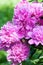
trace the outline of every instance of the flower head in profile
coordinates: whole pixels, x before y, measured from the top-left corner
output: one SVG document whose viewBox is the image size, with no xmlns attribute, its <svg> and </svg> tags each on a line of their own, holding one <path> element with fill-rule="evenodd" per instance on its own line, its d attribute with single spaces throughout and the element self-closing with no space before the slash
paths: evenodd
<svg viewBox="0 0 43 65">
<path fill-rule="evenodd" d="M 43 45 L 43 26 L 38 26 L 34 28 L 32 34 L 32 39 L 30 39 L 29 44 L 33 44 L 38 45 L 40 44 Z"/>
<path fill-rule="evenodd" d="M 19 38 L 19 37 L 17 33 L 17 27 L 12 24 L 12 23 L 9 22 L 3 26 L 0 31 L 0 44 L 1 46 L 0 47 L 6 47 L 4 46 L 9 47 L 10 44 L 15 42 L 17 40 L 18 42 Z"/>
</svg>

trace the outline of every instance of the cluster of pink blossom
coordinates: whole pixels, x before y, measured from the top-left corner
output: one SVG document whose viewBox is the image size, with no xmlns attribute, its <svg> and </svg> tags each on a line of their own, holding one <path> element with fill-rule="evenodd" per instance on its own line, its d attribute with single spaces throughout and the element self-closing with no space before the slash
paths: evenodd
<svg viewBox="0 0 43 65">
<path fill-rule="evenodd" d="M 30 3 L 25 0 L 22 1 L 18 4 L 17 5 L 14 10 L 14 15 L 12 21 L 13 22 L 9 22 L 2 27 L 0 31 L 0 49 L 2 49 L 6 50 L 8 54 L 7 57 L 8 61 L 12 61 L 13 64 L 11 65 L 18 65 L 18 63 L 20 63 L 28 58 L 30 51 L 29 44 L 32 45 L 32 44 L 39 45 L 39 44 L 43 45 L 43 4 L 42 6 L 43 3 Z"/>
<path fill-rule="evenodd" d="M 13 60 L 11 61 L 16 63 L 13 64 L 17 63 L 16 64 L 20 63 L 25 60 L 26 60 L 29 55 L 29 50 L 30 52 L 29 45 L 25 44 L 26 43 L 17 42 L 12 46 L 10 47 L 12 48 L 8 48 L 10 49 L 6 52 L 8 53 L 7 57 L 8 61 L 9 61 Z"/>
<path fill-rule="evenodd" d="M 19 62 L 21 65 L 21 62 L 27 59 L 29 55 L 30 51 L 29 45 L 24 41 L 20 40 L 23 38 L 23 34 L 21 33 L 23 33 L 20 29 L 22 28 L 20 26 L 14 25 L 10 22 L 6 22 L 8 23 L 6 24 L 1 28 L 0 33 L 0 50 L 3 49 L 6 51 L 7 51 L 8 54 L 7 57 L 8 62 L 9 60 L 13 62 L 12 63 L 15 65 L 18 65 Z"/>
<path fill-rule="evenodd" d="M 24 37 L 24 35 L 23 28 L 21 26 L 17 26 L 12 24 L 13 23 L 7 22 L 7 24 L 6 24 L 1 28 L 0 33 L 0 43 L 4 43 L 2 44 L 0 44 L 1 45 L 0 48 L 3 46 L 4 47 L 9 47 L 8 43 L 9 44 L 14 43 L 14 42 L 19 40 L 20 39 Z M 22 32 L 21 29 L 22 28 Z"/>
<path fill-rule="evenodd" d="M 39 35 L 42 35 L 43 36 L 43 32 L 42 32 L 43 30 L 42 31 L 39 29 L 40 31 L 39 31 L 40 33 L 38 33 L 38 31 L 36 30 L 37 31 L 37 33 L 35 31 L 33 32 L 34 29 L 34 27 L 35 29 L 38 29 L 36 28 L 37 27 L 39 26 L 40 29 L 40 26 L 42 26 L 43 25 L 43 3 L 30 3 L 25 0 L 24 2 L 23 1 L 18 4 L 17 4 L 17 6 L 15 7 L 15 9 L 14 9 L 14 15 L 12 21 L 14 23 L 14 25 L 19 25 L 23 27 L 25 32 L 25 36 L 24 37 L 25 37 L 25 39 L 28 39 L 31 38 L 28 42 L 29 44 L 32 44 L 30 41 L 30 40 L 33 42 L 33 44 L 39 45 L 39 44 L 32 41 L 31 39 L 33 39 L 33 37 L 34 37 L 34 39 L 36 39 L 37 42 L 37 39 L 33 35 L 33 33 L 34 33 L 35 36 L 38 34 L 38 36 L 40 38 L 40 41 L 43 41 L 43 38 L 40 38 L 40 36 Z M 43 43 L 40 44 L 43 45 Z M 42 29 L 43 27 L 41 27 Z M 40 31 L 41 31 L 41 32 Z M 34 32 L 35 32 L 35 33 Z M 41 33 L 42 33 L 42 34 Z M 38 40 L 39 41 L 39 40 Z"/>
</svg>

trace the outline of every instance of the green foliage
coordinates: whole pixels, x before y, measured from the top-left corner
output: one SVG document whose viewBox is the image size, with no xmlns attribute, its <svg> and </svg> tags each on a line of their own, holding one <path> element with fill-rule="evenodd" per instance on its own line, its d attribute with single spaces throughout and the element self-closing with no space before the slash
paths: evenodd
<svg viewBox="0 0 43 65">
<path fill-rule="evenodd" d="M 40 48 L 40 45 L 39 47 L 31 46 L 30 49 L 31 47 L 30 52 L 31 50 L 30 55 L 31 53 L 30 58 L 29 57 L 26 61 L 22 62 L 22 65 L 43 65 L 43 48 Z"/>
<path fill-rule="evenodd" d="M 4 63 L 0 63 L 0 65 L 10 65 L 10 63 L 6 62 Z"/>
<path fill-rule="evenodd" d="M 43 2 L 43 0 L 29 0 L 29 2 L 37 2 L 35 1 L 39 2 Z"/>
<path fill-rule="evenodd" d="M 6 58 L 7 54 L 6 52 L 2 50 L 1 52 L 0 50 L 0 65 L 10 65 L 11 63 L 12 62 L 8 62 Z"/>
<path fill-rule="evenodd" d="M 14 8 L 10 6 L 3 6 L 0 10 L 0 27 L 4 25 L 2 24 L 4 24 L 8 21 L 11 21 L 13 16 L 13 10 Z"/>
<path fill-rule="evenodd" d="M 43 0 L 38 0 L 38 2 L 42 2 Z"/>
<path fill-rule="evenodd" d="M 22 65 L 36 65 L 29 59 L 26 61 L 22 62 Z"/>
<path fill-rule="evenodd" d="M 21 0 L 0 0 L 0 27 L 4 25 L 2 24 L 4 24 L 8 21 L 11 21 L 13 16 L 14 9 L 15 5 Z"/>
<path fill-rule="evenodd" d="M 35 0 L 29 0 L 29 2 L 33 2 Z"/>
</svg>

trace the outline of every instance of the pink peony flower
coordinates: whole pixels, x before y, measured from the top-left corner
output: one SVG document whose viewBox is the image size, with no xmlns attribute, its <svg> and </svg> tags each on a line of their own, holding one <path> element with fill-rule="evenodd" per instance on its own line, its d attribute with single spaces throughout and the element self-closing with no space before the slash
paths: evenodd
<svg viewBox="0 0 43 65">
<path fill-rule="evenodd" d="M 3 26 L 0 31 L 0 44 L 1 42 L 0 46 L 1 44 L 0 48 L 7 47 L 9 47 L 10 44 L 16 42 L 14 41 L 19 41 L 19 38 L 20 40 L 23 36 L 24 38 L 24 31 L 23 33 L 24 29 L 20 26 L 16 26 L 15 24 L 15 26 L 11 23 L 9 22 Z M 21 30 L 21 28 L 22 28 L 22 29 Z"/>
<path fill-rule="evenodd" d="M 11 62 L 15 64 L 16 63 L 21 63 L 21 62 L 26 60 L 28 58 L 30 51 L 30 49 L 28 45 L 24 43 L 18 42 L 16 42 L 13 46 L 12 45 L 10 49 L 8 49 L 7 54 L 8 52 L 7 59 L 9 61 L 13 61 Z"/>
<path fill-rule="evenodd" d="M 30 3 L 26 1 L 23 1 L 17 4 L 17 6 L 15 7 L 15 9 L 14 9 L 14 15 L 12 20 L 14 24 L 19 24 L 20 25 L 26 26 L 27 23 L 29 23 L 29 25 L 31 25 L 31 23 L 33 24 L 34 23 L 37 21 L 35 19 L 34 20 L 31 20 L 31 18 L 34 18 L 30 16 L 34 13 L 34 8 L 31 7 Z M 35 21 L 34 20 L 35 20 Z M 31 22 L 30 22 L 31 21 Z"/>
<path fill-rule="evenodd" d="M 12 21 L 14 24 L 15 26 L 15 24 L 18 25 L 22 26 L 21 31 L 23 27 L 24 30 L 23 33 L 24 31 L 24 37 L 27 38 L 27 37 L 30 38 L 30 35 L 29 35 L 32 30 L 35 26 L 35 24 L 37 21 L 37 20 L 34 15 L 34 13 L 35 9 L 32 7 L 30 3 L 24 0 L 25 1 L 22 1 L 16 5 L 15 9 L 14 10 L 14 15 Z M 28 30 L 27 28 L 28 26 Z"/>
<path fill-rule="evenodd" d="M 43 45 L 43 26 L 38 26 L 34 28 L 32 34 L 32 39 L 31 39 L 27 42 L 30 44 L 40 45 L 39 44 Z"/>
</svg>

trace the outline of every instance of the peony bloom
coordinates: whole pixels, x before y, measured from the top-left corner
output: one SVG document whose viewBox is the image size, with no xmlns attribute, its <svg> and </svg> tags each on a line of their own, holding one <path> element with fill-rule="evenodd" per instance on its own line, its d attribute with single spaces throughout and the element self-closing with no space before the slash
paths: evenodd
<svg viewBox="0 0 43 65">
<path fill-rule="evenodd" d="M 0 48 L 3 48 L 3 47 L 9 47 L 9 46 L 11 43 L 14 43 L 15 41 L 17 41 L 20 39 L 25 35 L 23 34 L 24 33 L 23 30 L 21 31 L 21 27 L 18 26 L 14 26 L 12 23 L 9 22 L 2 27 L 0 31 L 0 42 L 1 44 L 0 44 Z M 23 29 L 23 28 L 22 28 Z"/>
<path fill-rule="evenodd" d="M 16 5 L 15 9 L 14 10 L 14 15 L 12 21 L 14 24 L 14 25 L 18 25 L 22 26 L 21 31 L 23 27 L 24 31 L 24 37 L 28 39 L 29 37 L 30 39 L 30 35 L 29 35 L 32 30 L 35 26 L 35 24 L 37 21 L 34 15 L 34 11 L 35 11 L 33 7 L 30 6 L 32 5 L 28 2 L 24 0 L 25 1 L 23 1 Z M 27 28 L 28 26 L 28 30 Z"/>
<path fill-rule="evenodd" d="M 34 8 L 31 7 L 30 3 L 26 1 L 23 1 L 21 2 L 15 7 L 14 11 L 14 15 L 12 20 L 14 24 L 17 24 L 25 26 L 24 27 L 28 24 L 31 25 L 31 24 L 35 24 L 36 22 L 35 17 L 31 15 L 34 13 Z M 33 21 L 33 19 L 34 19 L 34 20 Z M 31 22 L 30 23 L 30 21 L 31 21 Z"/>
<path fill-rule="evenodd" d="M 7 59 L 9 61 L 13 61 L 11 62 L 15 64 L 13 65 L 23 62 L 21 61 L 25 61 L 28 57 L 30 52 L 30 49 L 28 45 L 24 43 L 18 42 L 15 43 L 15 44 L 11 46 L 12 47 L 8 49 L 7 54 L 8 52 Z"/>
<path fill-rule="evenodd" d="M 28 20 L 30 14 L 28 14 L 29 9 L 28 6 L 30 7 L 28 2 L 27 1 L 23 1 L 19 3 L 18 3 L 15 8 L 14 10 L 13 23 L 15 24 L 24 25 L 25 27 L 25 25 Z"/>
<path fill-rule="evenodd" d="M 32 34 L 32 39 L 31 39 L 27 42 L 30 44 L 40 45 L 39 44 L 43 45 L 43 26 L 38 26 L 34 28 Z"/>
</svg>

